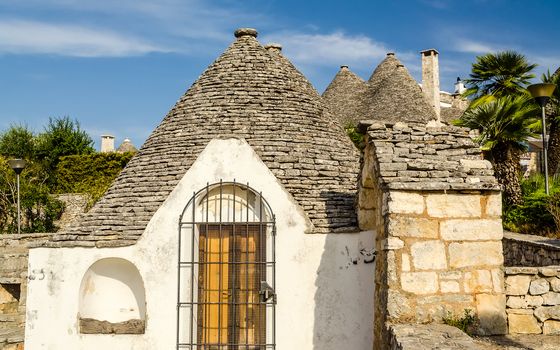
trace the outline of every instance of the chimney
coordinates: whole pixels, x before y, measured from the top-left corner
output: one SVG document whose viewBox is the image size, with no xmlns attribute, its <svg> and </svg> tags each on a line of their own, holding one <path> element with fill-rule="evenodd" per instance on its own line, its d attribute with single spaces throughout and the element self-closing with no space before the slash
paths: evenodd
<svg viewBox="0 0 560 350">
<path fill-rule="evenodd" d="M 458 78 L 457 76 L 457 80 L 455 84 L 454 83 L 455 90 L 455 94 L 461 94 L 465 92 L 466 90 L 465 85 L 464 87 L 464 83 L 459 76 Z"/>
<path fill-rule="evenodd" d="M 439 120 L 440 118 L 440 89 L 439 74 L 438 51 L 434 49 L 430 49 L 421 51 L 422 59 L 422 89 L 424 93 L 433 107 Z"/>
<path fill-rule="evenodd" d="M 101 152 L 104 153 L 114 152 L 115 150 L 114 144 L 115 138 L 114 136 L 110 135 L 101 135 Z"/>
</svg>

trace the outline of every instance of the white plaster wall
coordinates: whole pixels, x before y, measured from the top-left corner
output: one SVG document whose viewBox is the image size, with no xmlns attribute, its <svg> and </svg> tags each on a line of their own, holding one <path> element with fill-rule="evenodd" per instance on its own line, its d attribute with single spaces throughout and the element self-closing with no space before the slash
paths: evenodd
<svg viewBox="0 0 560 350">
<path fill-rule="evenodd" d="M 360 233 L 319 235 L 305 234 L 310 224 L 294 201 L 247 143 L 242 140 L 212 140 L 149 223 L 144 234 L 137 244 L 129 247 L 96 249 L 80 248 L 38 248 L 30 250 L 29 265 L 30 277 L 27 302 L 26 349 L 113 349 L 174 349 L 176 341 L 177 263 L 177 236 L 179 216 L 194 192 L 204 187 L 207 182 L 236 181 L 249 184 L 266 198 L 276 216 L 277 229 L 276 246 L 277 269 L 276 282 L 278 300 L 276 312 L 276 342 L 278 350 L 309 349 L 317 350 L 340 349 L 371 349 L 373 342 L 373 305 L 374 263 L 365 264 L 359 250 L 370 250 L 374 245 L 374 232 L 370 231 Z M 97 260 L 110 257 L 124 258 L 135 264 L 143 278 L 146 291 L 147 328 L 145 335 L 83 335 L 78 333 L 77 319 L 80 284 L 85 272 Z"/>
</svg>

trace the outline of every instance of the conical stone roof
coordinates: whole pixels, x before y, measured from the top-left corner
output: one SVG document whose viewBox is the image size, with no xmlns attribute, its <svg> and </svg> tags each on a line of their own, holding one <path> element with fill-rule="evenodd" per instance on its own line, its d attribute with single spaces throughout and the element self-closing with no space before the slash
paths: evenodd
<svg viewBox="0 0 560 350">
<path fill-rule="evenodd" d="M 394 72 L 398 66 L 403 64 L 398 59 L 393 52 L 389 52 L 384 59 L 375 69 L 368 80 L 368 85 L 374 90 L 378 89 L 379 84 Z"/>
<path fill-rule="evenodd" d="M 263 48 L 256 39 L 256 31 L 250 29 L 236 30 L 237 40 L 213 63 L 180 99 L 149 137 L 137 155 L 132 159 L 100 201 L 73 226 L 54 236 L 51 246 L 114 246 L 134 244 L 144 230 L 148 222 L 211 139 L 218 138 L 244 138 L 304 210 L 318 233 L 356 230 L 356 217 L 354 208 L 359 160 L 359 155 L 339 123 L 329 115 L 319 95 L 307 80 L 284 58 Z"/>
<path fill-rule="evenodd" d="M 341 66 L 339 71 L 322 95 L 323 99 L 329 108 L 332 114 L 345 126 L 350 123 L 356 125 L 364 117 L 365 99 L 367 90 L 367 86 L 366 82 L 355 74 L 346 66 Z"/>
<path fill-rule="evenodd" d="M 394 55 L 390 53 L 375 70 L 370 78 L 367 96 L 367 109 L 364 119 L 392 122 L 409 122 L 426 123 L 432 120 L 438 120 L 437 116 L 434 110 L 428 102 L 420 87 L 404 66 Z"/>
</svg>

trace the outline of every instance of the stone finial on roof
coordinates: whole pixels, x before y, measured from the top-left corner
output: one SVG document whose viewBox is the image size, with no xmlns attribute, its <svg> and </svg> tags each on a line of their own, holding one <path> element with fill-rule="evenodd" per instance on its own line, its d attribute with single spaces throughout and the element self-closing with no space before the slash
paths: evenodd
<svg viewBox="0 0 560 350">
<path fill-rule="evenodd" d="M 271 51 L 280 53 L 282 50 L 282 45 L 277 43 L 271 43 L 267 44 L 263 47 L 269 51 Z"/>
<path fill-rule="evenodd" d="M 366 82 L 351 71 L 347 65 L 342 65 L 339 71 L 335 76 L 333 80 L 322 95 L 323 99 L 329 108 L 334 117 L 340 121 L 342 125 L 346 125 L 350 123 L 357 124 L 360 120 L 364 118 L 365 106 L 365 100 L 367 88 Z"/>
<path fill-rule="evenodd" d="M 235 37 L 238 38 L 245 36 L 251 36 L 256 38 L 258 34 L 257 30 L 253 28 L 238 28 L 234 33 Z"/>
</svg>

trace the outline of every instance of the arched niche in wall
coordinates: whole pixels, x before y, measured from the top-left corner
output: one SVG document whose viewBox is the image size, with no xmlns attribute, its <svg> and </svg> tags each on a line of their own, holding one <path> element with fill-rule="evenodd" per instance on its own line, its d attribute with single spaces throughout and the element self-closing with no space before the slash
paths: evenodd
<svg viewBox="0 0 560 350">
<path fill-rule="evenodd" d="M 141 334 L 145 332 L 146 309 L 146 301 L 143 280 L 136 266 L 127 260 L 120 258 L 104 258 L 92 264 L 83 277 L 80 288 L 79 301 L 79 316 L 80 333 L 89 334 Z"/>
</svg>

